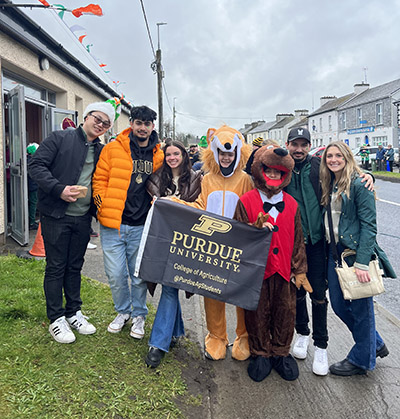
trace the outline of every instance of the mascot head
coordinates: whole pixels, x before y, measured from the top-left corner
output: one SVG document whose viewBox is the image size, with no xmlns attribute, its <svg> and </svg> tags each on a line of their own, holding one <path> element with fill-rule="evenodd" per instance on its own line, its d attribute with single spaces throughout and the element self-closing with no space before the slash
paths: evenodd
<svg viewBox="0 0 400 419">
<path fill-rule="evenodd" d="M 252 173 L 256 187 L 267 195 L 268 199 L 277 194 L 290 183 L 292 171 L 294 166 L 294 160 L 285 149 L 272 145 L 266 145 L 257 150 L 254 156 L 254 161 L 252 165 Z"/>
<path fill-rule="evenodd" d="M 210 128 L 207 133 L 207 142 L 209 143 L 209 147 L 202 152 L 203 167 L 205 171 L 215 174 L 221 173 L 225 177 L 231 177 L 236 170 L 242 170 L 245 166 L 248 159 L 251 153 L 251 146 L 245 143 L 242 134 L 238 131 L 228 126 L 224 125 L 217 130 Z M 230 166 L 225 168 L 222 167 L 219 162 L 219 150 L 222 152 L 235 153 L 234 159 Z"/>
</svg>

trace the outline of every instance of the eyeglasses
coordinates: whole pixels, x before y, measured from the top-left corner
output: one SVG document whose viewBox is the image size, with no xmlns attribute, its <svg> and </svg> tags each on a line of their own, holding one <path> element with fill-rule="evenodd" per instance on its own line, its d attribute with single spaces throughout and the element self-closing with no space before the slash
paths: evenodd
<svg viewBox="0 0 400 419">
<path fill-rule="evenodd" d="M 103 120 L 99 117 L 93 114 L 89 114 L 94 118 L 96 124 L 102 124 L 103 127 L 107 129 L 111 127 L 111 124 L 108 122 Z"/>
</svg>

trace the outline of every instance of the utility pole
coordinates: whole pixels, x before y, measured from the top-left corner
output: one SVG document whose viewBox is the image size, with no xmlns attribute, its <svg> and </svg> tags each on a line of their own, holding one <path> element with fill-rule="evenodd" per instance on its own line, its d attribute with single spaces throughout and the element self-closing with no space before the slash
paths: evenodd
<svg viewBox="0 0 400 419">
<path fill-rule="evenodd" d="M 173 140 L 176 140 L 176 131 L 175 126 L 176 114 L 175 103 L 176 97 L 174 97 L 173 100 Z"/>
<path fill-rule="evenodd" d="M 158 46 L 156 53 L 156 67 L 157 75 L 158 97 L 158 107 L 159 129 L 159 133 L 158 131 L 160 141 L 164 140 L 163 139 L 163 105 L 162 84 L 162 80 L 164 76 L 161 61 L 161 53 L 160 42 L 159 27 L 162 25 L 166 25 L 168 23 L 161 22 L 157 24 Z"/>
</svg>

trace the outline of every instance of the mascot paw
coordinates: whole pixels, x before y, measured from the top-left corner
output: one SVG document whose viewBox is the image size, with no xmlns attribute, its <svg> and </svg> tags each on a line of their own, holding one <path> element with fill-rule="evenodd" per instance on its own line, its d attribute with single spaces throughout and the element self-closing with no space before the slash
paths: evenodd
<svg viewBox="0 0 400 419">
<path fill-rule="evenodd" d="M 251 379 L 257 382 L 263 381 L 270 373 L 272 369 L 272 363 L 270 358 L 266 358 L 261 356 L 253 356 L 250 361 L 248 368 L 248 374 Z"/>
<path fill-rule="evenodd" d="M 258 228 L 261 229 L 264 227 L 264 223 L 267 222 L 268 218 L 269 218 L 269 214 L 265 214 L 261 212 L 260 212 L 257 217 L 257 219 L 253 225 Z"/>
<path fill-rule="evenodd" d="M 213 335 L 209 333 L 206 337 L 205 342 L 205 357 L 211 360 L 221 360 L 225 358 L 226 354 L 226 347 L 228 342 Z"/>
<path fill-rule="evenodd" d="M 233 344 L 232 351 L 232 358 L 237 359 L 235 360 L 242 361 L 247 360 L 250 356 L 250 352 L 248 342 L 248 337 L 246 333 L 246 336 L 236 337 L 236 338 Z"/>
<path fill-rule="evenodd" d="M 295 276 L 295 283 L 297 288 L 300 289 L 301 286 L 303 286 L 304 290 L 310 293 L 314 292 L 313 291 L 312 287 L 307 278 L 305 274 L 299 274 Z"/>
</svg>

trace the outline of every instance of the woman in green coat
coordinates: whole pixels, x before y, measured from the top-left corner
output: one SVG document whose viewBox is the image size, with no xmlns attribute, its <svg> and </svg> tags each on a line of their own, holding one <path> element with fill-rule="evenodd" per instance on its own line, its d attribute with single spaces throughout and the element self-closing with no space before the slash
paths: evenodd
<svg viewBox="0 0 400 419">
<path fill-rule="evenodd" d="M 339 258 L 344 249 L 351 249 L 357 252 L 352 262 L 359 282 L 367 282 L 371 280 L 368 270 L 369 263 L 374 253 L 378 256 L 381 266 L 384 270 L 385 276 L 395 278 L 395 274 L 386 255 L 376 242 L 377 229 L 376 224 L 375 194 L 365 188 L 359 176 L 361 172 L 356 163 L 349 147 L 341 141 L 336 141 L 329 144 L 322 157 L 320 171 L 320 177 L 322 189 L 322 205 L 326 208 L 331 202 L 331 209 L 334 240 Z M 383 340 L 375 328 L 375 321 L 373 301 L 372 297 L 355 300 L 344 300 L 335 269 L 335 263 L 330 244 L 327 271 L 329 292 L 332 307 L 336 315 L 346 324 L 353 336 L 355 343 L 345 359 L 330 366 L 330 372 L 336 375 L 347 376 L 359 374 L 366 374 L 366 370 L 373 370 L 375 366 L 377 357 L 386 357 L 389 352 Z M 325 210 L 324 220 L 327 242 L 331 241 L 327 214 Z"/>
</svg>

